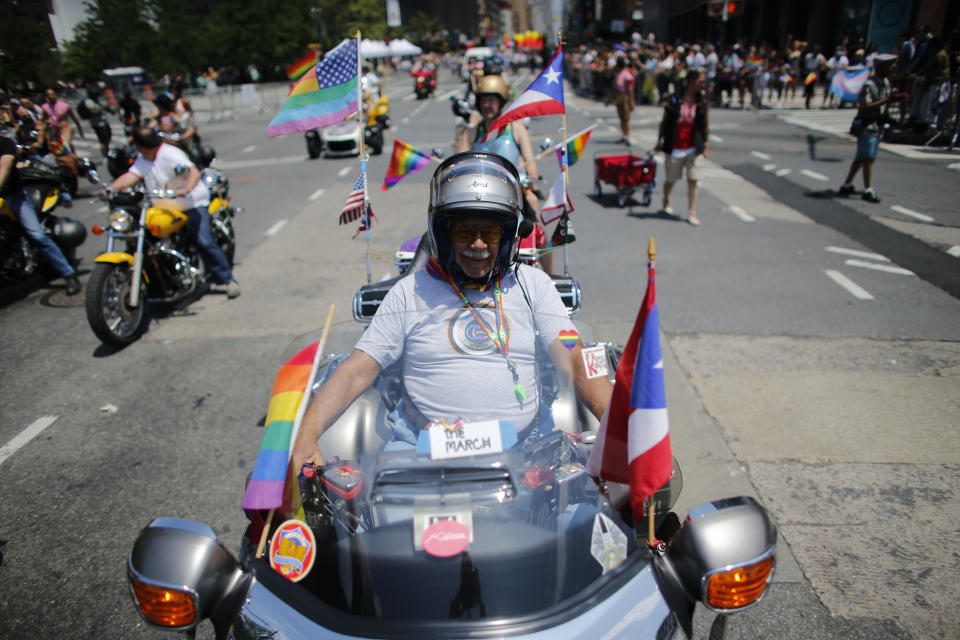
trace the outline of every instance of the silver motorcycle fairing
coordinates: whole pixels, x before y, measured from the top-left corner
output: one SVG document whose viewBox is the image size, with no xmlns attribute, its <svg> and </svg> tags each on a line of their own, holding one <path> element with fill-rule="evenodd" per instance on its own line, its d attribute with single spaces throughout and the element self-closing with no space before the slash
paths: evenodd
<svg viewBox="0 0 960 640">
<path fill-rule="evenodd" d="M 554 610 L 522 620 L 496 620 L 485 623 L 450 623 L 443 621 L 432 623 L 386 623 L 341 613 L 326 607 L 293 599 L 286 593 L 289 583 L 268 569 L 255 571 L 265 580 L 254 579 L 227 637 L 235 640 L 253 640 L 257 638 L 343 640 L 359 638 L 514 638 L 518 640 L 597 639 L 667 640 L 684 636 L 683 628 L 689 625 L 689 617 L 681 624 L 681 617 L 692 615 L 692 603 L 688 612 L 673 610 L 662 594 L 650 562 L 635 560 L 617 570 L 622 573 L 596 592 L 561 603 Z M 303 606 L 313 606 L 312 616 L 304 613 Z"/>
</svg>

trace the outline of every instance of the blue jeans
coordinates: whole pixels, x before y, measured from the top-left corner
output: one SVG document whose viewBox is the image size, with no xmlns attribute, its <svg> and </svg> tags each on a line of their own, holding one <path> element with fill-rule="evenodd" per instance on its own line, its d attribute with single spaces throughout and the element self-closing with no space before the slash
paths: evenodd
<svg viewBox="0 0 960 640">
<path fill-rule="evenodd" d="M 44 231 L 39 222 L 37 214 L 30 200 L 22 192 L 5 197 L 9 207 L 15 212 L 18 221 L 30 242 L 38 248 L 41 254 L 60 276 L 67 276 L 73 274 L 74 270 L 63 254 L 60 249 Z"/>
<path fill-rule="evenodd" d="M 231 268 L 223 252 L 215 242 L 210 231 L 210 215 L 206 207 L 197 207 L 184 211 L 188 218 L 188 227 L 191 237 L 196 244 L 201 257 L 214 282 L 218 284 L 227 284 L 234 280 Z"/>
</svg>

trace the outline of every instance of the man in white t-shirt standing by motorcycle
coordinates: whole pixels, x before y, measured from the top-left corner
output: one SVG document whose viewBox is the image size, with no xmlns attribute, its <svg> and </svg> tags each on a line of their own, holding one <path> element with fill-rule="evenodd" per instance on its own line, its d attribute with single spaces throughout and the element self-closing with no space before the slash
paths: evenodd
<svg viewBox="0 0 960 640">
<path fill-rule="evenodd" d="M 398 281 L 387 293 L 371 323 L 351 353 L 317 392 L 305 413 L 291 456 L 297 473 L 306 461 L 320 466 L 325 462 L 316 440 L 356 398 L 375 382 L 382 369 L 401 362 L 404 393 L 400 405 L 385 418 L 394 438 L 388 445 L 413 446 L 420 431 L 434 421 L 496 420 L 514 423 L 521 440 L 544 423 L 535 370 L 537 347 L 549 353 L 559 372 L 571 375 L 579 398 L 599 420 L 610 397 L 611 387 L 607 378 L 586 379 L 580 343 L 568 348 L 560 338 L 577 335 L 551 278 L 541 270 L 516 262 L 522 193 L 517 170 L 509 160 L 488 152 L 469 151 L 451 156 L 439 166 L 431 182 L 428 229 L 433 256 L 427 266 Z"/>
<path fill-rule="evenodd" d="M 120 176 L 110 185 L 110 189 L 121 190 L 130 188 L 143 179 L 147 188 L 152 190 L 174 188 L 178 204 L 188 217 L 188 229 L 204 263 L 214 282 L 225 286 L 228 299 L 240 296 L 241 290 L 233 275 L 229 262 L 214 240 L 210 231 L 210 218 L 208 208 L 210 200 L 209 192 L 201 180 L 201 173 L 182 150 L 172 145 L 163 143 L 161 138 L 151 127 L 142 127 L 135 130 L 132 137 L 138 152 L 137 158 L 128 171 Z"/>
</svg>

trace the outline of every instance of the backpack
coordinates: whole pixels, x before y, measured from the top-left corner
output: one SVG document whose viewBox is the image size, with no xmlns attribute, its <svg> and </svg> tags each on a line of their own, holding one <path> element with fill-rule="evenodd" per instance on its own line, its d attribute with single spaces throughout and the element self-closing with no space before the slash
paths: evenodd
<svg viewBox="0 0 960 640">
<path fill-rule="evenodd" d="M 89 119 L 92 115 L 89 109 L 86 104 L 86 99 L 83 99 L 78 103 L 76 111 L 78 116 L 83 119 Z"/>
</svg>

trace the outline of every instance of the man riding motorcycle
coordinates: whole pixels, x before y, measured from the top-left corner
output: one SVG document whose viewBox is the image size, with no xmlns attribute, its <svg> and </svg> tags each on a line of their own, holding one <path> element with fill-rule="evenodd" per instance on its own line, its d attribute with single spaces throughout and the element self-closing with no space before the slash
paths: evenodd
<svg viewBox="0 0 960 640">
<path fill-rule="evenodd" d="M 574 330 L 554 284 L 544 272 L 516 262 L 522 206 L 519 176 L 512 162 L 493 153 L 469 151 L 452 156 L 441 164 L 432 178 L 427 220 L 432 256 L 426 267 L 399 281 L 386 295 L 369 327 L 352 352 L 317 393 L 307 409 L 293 449 L 294 470 L 309 462 L 320 465 L 325 461 L 316 440 L 355 399 L 372 384 L 383 369 L 402 360 L 403 400 L 385 419 L 394 435 L 387 447 L 398 448 L 415 444 L 418 432 L 435 420 L 497 419 L 514 422 L 522 439 L 546 418 L 542 415 L 532 367 L 538 345 L 549 353 L 560 371 L 572 376 L 579 396 L 599 419 L 610 396 L 610 386 L 606 378 L 586 380 L 579 341 L 570 351 L 558 338 Z M 412 314 L 422 321 L 408 321 Z"/>
<path fill-rule="evenodd" d="M 174 191 L 188 219 L 188 229 L 214 282 L 225 286 L 228 299 L 240 296 L 241 290 L 233 275 L 230 265 L 222 251 L 213 239 L 210 229 L 210 217 L 207 206 L 210 201 L 209 191 L 201 181 L 201 173 L 182 150 L 172 145 L 164 144 L 158 134 L 150 127 L 140 127 L 133 132 L 133 140 L 138 152 L 138 157 L 127 172 L 116 178 L 109 188 L 116 190 L 124 190 L 143 180 L 151 190 L 169 187 L 180 175 L 180 170 L 186 169 L 186 177 Z"/>
<path fill-rule="evenodd" d="M 73 267 L 50 237 L 43 232 L 35 209 L 29 198 L 24 195 L 16 166 L 16 144 L 9 138 L 0 135 L 0 194 L 15 214 L 28 239 L 39 248 L 41 254 L 65 281 L 67 295 L 74 295 L 80 292 L 82 286 Z"/>
<path fill-rule="evenodd" d="M 481 142 L 510 98 L 510 87 L 500 75 L 485 75 L 478 80 L 476 91 L 478 112 L 471 113 L 468 121 L 458 124 L 455 142 L 455 152 L 459 153 L 470 149 L 495 153 L 508 159 L 517 169 L 524 186 L 523 194 L 528 206 L 524 210 L 524 215 L 534 226 L 534 232 L 520 246 L 542 248 L 546 243 L 545 232 L 537 219 L 540 208 L 540 202 L 531 184 L 525 182 L 529 179 L 539 179 L 540 175 L 527 128 L 518 122 L 512 122 L 502 129 L 496 137 L 491 137 L 485 142 Z M 554 273 L 552 255 L 548 253 L 541 257 L 542 268 L 548 273 Z"/>
</svg>

